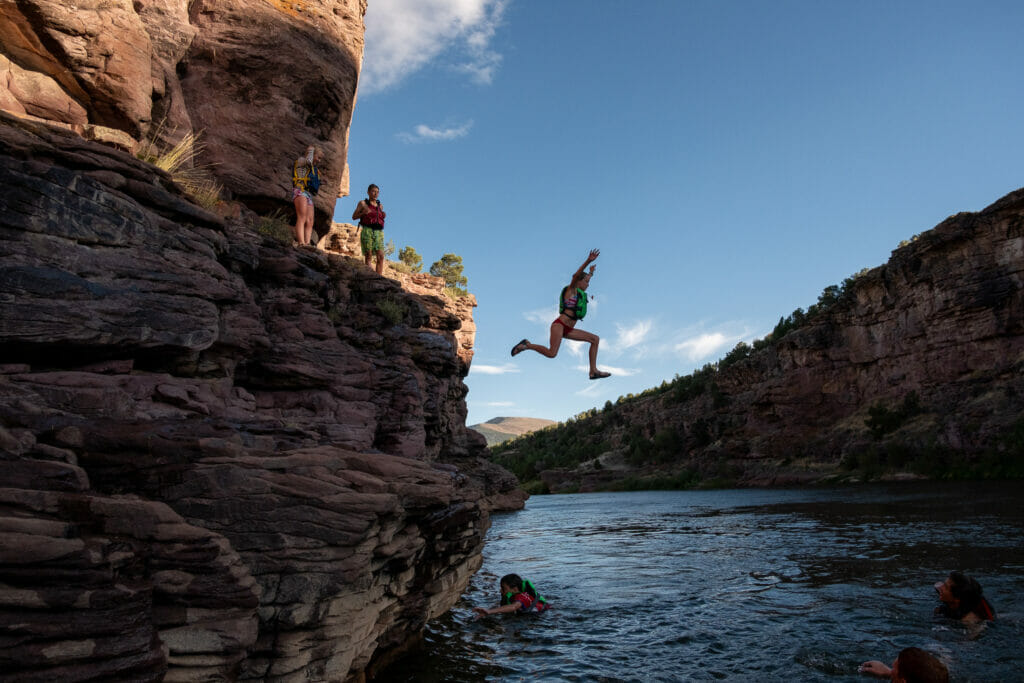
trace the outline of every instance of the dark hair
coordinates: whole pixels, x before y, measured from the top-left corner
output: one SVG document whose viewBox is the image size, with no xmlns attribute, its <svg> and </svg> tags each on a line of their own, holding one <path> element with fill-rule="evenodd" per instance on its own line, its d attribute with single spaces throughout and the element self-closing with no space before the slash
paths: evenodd
<svg viewBox="0 0 1024 683">
<path fill-rule="evenodd" d="M 367 193 L 369 194 L 370 190 L 375 188 L 379 190 L 379 187 L 375 184 L 370 184 L 367 189 Z"/>
<path fill-rule="evenodd" d="M 983 599 L 981 586 L 976 580 L 958 571 L 953 571 L 948 575 L 951 582 L 950 593 L 959 601 L 959 605 L 956 609 L 943 604 L 942 615 L 952 618 L 960 619 L 979 608 Z"/>
<path fill-rule="evenodd" d="M 506 585 L 513 589 L 513 592 L 521 592 L 523 589 L 523 580 L 516 574 L 510 574 L 503 576 L 500 580 L 500 585 Z M 502 591 L 501 600 L 501 605 L 511 604 L 512 595 Z"/>
<path fill-rule="evenodd" d="M 909 647 L 900 652 L 897 659 L 898 671 L 898 676 L 908 683 L 948 683 L 949 677 L 947 667 L 935 657 L 922 649 L 915 647 Z"/>
</svg>

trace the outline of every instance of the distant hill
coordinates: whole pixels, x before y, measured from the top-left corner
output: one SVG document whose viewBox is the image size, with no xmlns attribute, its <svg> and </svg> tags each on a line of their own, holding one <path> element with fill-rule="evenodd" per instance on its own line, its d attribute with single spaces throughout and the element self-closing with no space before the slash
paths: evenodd
<svg viewBox="0 0 1024 683">
<path fill-rule="evenodd" d="M 498 417 L 481 424 L 472 425 L 468 427 L 480 433 L 486 438 L 489 447 L 495 445 L 517 436 L 535 431 L 557 423 L 555 421 L 539 418 L 517 417 Z"/>
</svg>

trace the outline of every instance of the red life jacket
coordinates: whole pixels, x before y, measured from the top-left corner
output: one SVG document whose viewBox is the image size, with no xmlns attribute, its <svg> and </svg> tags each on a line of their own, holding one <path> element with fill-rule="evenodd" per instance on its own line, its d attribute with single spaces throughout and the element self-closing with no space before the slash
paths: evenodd
<svg viewBox="0 0 1024 683">
<path fill-rule="evenodd" d="M 360 218 L 360 224 L 368 227 L 382 229 L 384 225 L 386 215 L 378 199 L 377 205 L 372 204 L 370 200 L 366 198 L 365 202 L 367 209 Z"/>
<path fill-rule="evenodd" d="M 518 611 L 523 612 L 527 612 L 535 608 L 539 613 L 549 608 L 546 602 L 532 596 L 525 592 L 521 592 L 514 595 L 510 598 L 510 603 L 519 602 L 522 606 Z"/>
</svg>

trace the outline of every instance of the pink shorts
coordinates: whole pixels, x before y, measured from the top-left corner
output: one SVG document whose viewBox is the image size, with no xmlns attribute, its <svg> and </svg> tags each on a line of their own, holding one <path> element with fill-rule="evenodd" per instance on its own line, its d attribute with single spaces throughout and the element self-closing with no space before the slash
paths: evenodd
<svg viewBox="0 0 1024 683">
<path fill-rule="evenodd" d="M 306 201 L 309 206 L 313 206 L 314 204 L 312 197 L 309 193 L 299 188 L 293 188 L 292 199 L 294 203 L 295 198 L 296 199 L 301 196 L 305 197 Z"/>
</svg>

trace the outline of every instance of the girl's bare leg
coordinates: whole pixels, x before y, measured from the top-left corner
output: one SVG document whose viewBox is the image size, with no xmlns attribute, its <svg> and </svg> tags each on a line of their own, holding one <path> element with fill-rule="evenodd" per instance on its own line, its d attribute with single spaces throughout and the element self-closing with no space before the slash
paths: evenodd
<svg viewBox="0 0 1024 683">
<path fill-rule="evenodd" d="M 304 228 L 306 221 L 306 213 L 308 205 L 304 196 L 301 195 L 292 200 L 296 211 L 296 222 L 293 228 L 293 236 L 296 242 L 303 244 L 302 240 Z"/>
<path fill-rule="evenodd" d="M 560 323 L 552 323 L 550 330 L 550 338 L 548 347 L 541 346 L 536 344 L 528 343 L 525 348 L 535 351 L 549 358 L 553 358 L 557 355 L 565 329 Z"/>
<path fill-rule="evenodd" d="M 599 342 L 599 336 L 579 329 L 572 329 L 565 334 L 565 337 L 572 340 L 589 342 L 590 346 L 589 351 L 590 374 L 593 375 L 598 372 L 596 364 Z"/>
<path fill-rule="evenodd" d="M 306 207 L 307 209 L 306 217 L 302 235 L 303 239 L 299 241 L 303 245 L 308 245 L 311 241 L 313 230 L 313 225 L 315 217 L 315 208 L 307 203 Z"/>
</svg>

